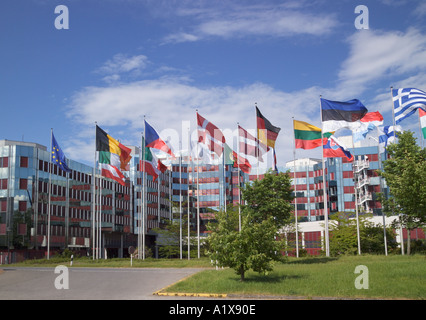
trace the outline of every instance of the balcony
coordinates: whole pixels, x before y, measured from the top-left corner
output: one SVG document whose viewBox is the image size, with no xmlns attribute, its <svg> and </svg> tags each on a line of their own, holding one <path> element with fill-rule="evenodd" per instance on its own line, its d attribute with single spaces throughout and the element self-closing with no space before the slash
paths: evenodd
<svg viewBox="0 0 426 320">
<path fill-rule="evenodd" d="M 370 183 L 370 177 L 363 177 L 359 179 L 357 179 L 359 180 L 355 182 L 355 187 L 358 189 L 362 188 L 363 186 L 371 184 Z"/>
<path fill-rule="evenodd" d="M 355 160 L 353 164 L 353 168 L 355 173 L 358 173 L 365 169 L 368 169 L 369 167 L 369 161 L 367 160 Z"/>
</svg>

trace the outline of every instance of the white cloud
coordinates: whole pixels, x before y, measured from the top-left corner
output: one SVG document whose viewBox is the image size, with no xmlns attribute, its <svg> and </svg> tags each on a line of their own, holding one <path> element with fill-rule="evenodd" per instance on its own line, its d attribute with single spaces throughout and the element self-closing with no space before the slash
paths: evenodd
<svg viewBox="0 0 426 320">
<path fill-rule="evenodd" d="M 236 135 L 237 122 L 246 129 L 253 133 L 256 127 L 255 108 L 255 102 L 264 115 L 275 125 L 281 127 L 281 132 L 277 141 L 277 150 L 286 150 L 292 147 L 292 116 L 299 120 L 310 121 L 319 126 L 319 118 L 314 115 L 319 115 L 319 95 L 322 89 L 314 87 L 292 93 L 286 93 L 275 89 L 265 84 L 256 83 L 242 87 L 208 87 L 200 88 L 178 79 L 159 79 L 134 82 L 111 87 L 87 87 L 72 97 L 68 113 L 77 126 L 87 128 L 97 122 L 99 126 L 112 129 L 111 134 L 118 139 L 125 139 L 126 143 L 138 145 L 140 141 L 140 133 L 143 129 L 144 114 L 147 120 L 159 133 L 165 139 L 169 138 L 175 150 L 179 150 L 179 138 L 185 150 L 187 142 L 183 138 L 189 120 L 192 130 L 196 130 L 196 108 L 201 115 L 224 131 L 230 145 L 234 145 L 232 134 Z M 87 146 L 93 148 L 93 134 L 90 130 L 86 132 Z M 126 131 L 125 137 L 114 136 L 114 131 L 116 127 Z M 75 147 L 84 149 L 83 142 L 79 142 Z M 285 154 L 281 154 L 281 159 L 287 159 Z M 71 154 L 78 154 L 70 150 L 66 150 Z M 89 157 L 86 161 L 90 161 L 91 153 Z"/>
<path fill-rule="evenodd" d="M 406 32 L 399 32 L 393 31 L 387 32 L 368 30 L 363 30 L 357 32 L 349 38 L 350 51 L 349 56 L 343 63 L 339 74 L 340 86 L 350 88 L 354 91 L 363 91 L 370 84 L 380 79 L 400 76 L 410 72 L 418 72 L 426 69 L 426 36 L 415 29 L 410 29 Z"/>
<path fill-rule="evenodd" d="M 174 33 L 165 37 L 164 42 L 176 42 L 195 41 L 213 37 L 218 37 L 227 39 L 234 38 L 243 38 L 250 36 L 284 37 L 303 34 L 316 35 L 314 36 L 329 34 L 337 25 L 336 17 L 332 14 L 326 13 L 309 13 L 305 8 L 301 9 L 298 5 L 291 3 L 280 5 L 261 4 L 253 5 L 233 5 L 233 3 L 226 3 L 218 7 L 188 8 L 181 8 L 175 13 L 179 16 L 185 17 L 189 22 L 187 27 L 190 31 Z"/>
<path fill-rule="evenodd" d="M 121 54 L 115 54 L 113 58 L 107 61 L 99 68 L 95 72 L 106 76 L 102 80 L 108 83 L 115 83 L 121 79 L 122 75 L 140 76 L 142 70 L 146 68 L 149 63 L 150 63 L 148 59 L 145 55 L 141 55 L 129 56 L 119 53 Z"/>
</svg>

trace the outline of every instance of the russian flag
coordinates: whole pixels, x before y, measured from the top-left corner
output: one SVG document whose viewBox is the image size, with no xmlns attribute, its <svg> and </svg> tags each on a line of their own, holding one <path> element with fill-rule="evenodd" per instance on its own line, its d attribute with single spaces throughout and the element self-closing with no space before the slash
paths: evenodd
<svg viewBox="0 0 426 320">
<path fill-rule="evenodd" d="M 331 135 L 327 142 L 328 143 L 323 146 L 323 153 L 324 157 L 328 158 L 329 157 L 346 157 L 349 161 L 353 161 L 354 159 L 353 155 L 349 152 L 349 150 L 338 141 L 336 137 L 332 136 Z"/>
<path fill-rule="evenodd" d="M 175 158 L 175 156 L 172 151 L 170 147 L 162 140 L 154 129 L 145 121 L 145 137 L 146 147 L 150 147 L 156 149 L 158 149 L 169 154 L 173 157 Z"/>
</svg>

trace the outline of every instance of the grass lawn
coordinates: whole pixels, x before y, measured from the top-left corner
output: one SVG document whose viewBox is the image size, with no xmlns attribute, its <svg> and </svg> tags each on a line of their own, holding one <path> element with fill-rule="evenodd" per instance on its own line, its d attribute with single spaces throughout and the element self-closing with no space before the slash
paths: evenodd
<svg viewBox="0 0 426 320">
<path fill-rule="evenodd" d="M 188 259 L 154 259 L 150 258 L 143 260 L 133 259 L 131 264 L 130 258 L 120 258 L 91 260 L 93 259 L 84 257 L 73 259 L 73 263 L 72 267 L 93 267 L 116 268 L 191 268 L 207 268 L 211 267 L 210 260 L 206 258 L 186 260 Z M 70 266 L 70 259 L 54 257 L 48 260 L 44 259 L 27 260 L 21 263 L 6 265 L 9 267 L 13 266 L 26 267 L 54 267 L 61 265 Z"/>
<path fill-rule="evenodd" d="M 426 299 L 426 256 L 414 255 L 416 256 L 346 256 L 336 258 L 317 257 L 313 258 L 291 258 L 285 263 L 276 264 L 274 270 L 268 275 L 262 275 L 252 272 L 246 273 L 246 282 L 241 282 L 239 277 L 232 269 L 208 270 L 203 271 L 172 286 L 165 289 L 164 292 L 210 293 L 245 294 L 252 295 L 276 295 L 314 297 L 361 298 L 408 299 Z M 355 279 L 362 274 L 354 272 L 357 265 L 365 265 L 368 269 L 368 289 L 355 289 Z"/>
</svg>

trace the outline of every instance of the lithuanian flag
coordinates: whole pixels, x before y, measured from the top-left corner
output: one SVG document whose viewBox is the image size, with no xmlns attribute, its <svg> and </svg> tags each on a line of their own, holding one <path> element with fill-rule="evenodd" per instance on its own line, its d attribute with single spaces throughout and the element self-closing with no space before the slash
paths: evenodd
<svg viewBox="0 0 426 320">
<path fill-rule="evenodd" d="M 321 138 L 321 129 L 315 126 L 305 122 L 301 121 L 293 120 L 294 129 L 295 143 L 296 148 L 307 149 L 313 149 L 318 147 L 327 143 L 328 137 L 332 135 L 332 133 L 325 133 L 322 141 Z M 320 142 L 323 141 L 323 143 Z"/>
</svg>

